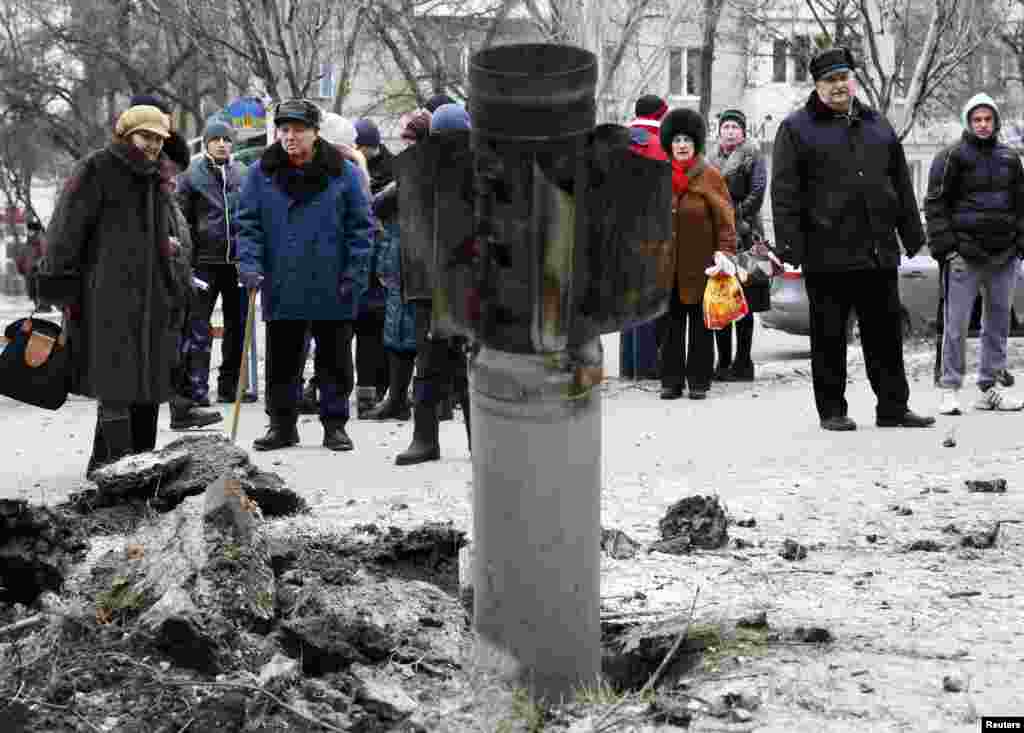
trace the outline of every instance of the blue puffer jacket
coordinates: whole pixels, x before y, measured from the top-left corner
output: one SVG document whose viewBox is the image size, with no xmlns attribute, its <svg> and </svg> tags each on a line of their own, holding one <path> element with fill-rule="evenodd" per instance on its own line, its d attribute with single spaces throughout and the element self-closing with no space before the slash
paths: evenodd
<svg viewBox="0 0 1024 733">
<path fill-rule="evenodd" d="M 970 99 L 962 112 L 965 129 L 961 141 L 937 154 L 931 166 L 925 209 L 930 248 L 933 256 L 941 262 L 955 252 L 970 262 L 978 264 L 1005 262 L 1013 254 L 1024 254 L 1024 168 L 1018 155 L 1008 145 L 998 142 L 999 112 L 995 102 L 984 93 Z M 993 136 L 980 140 L 970 129 L 969 114 L 980 105 L 992 108 L 995 124 Z"/>
<path fill-rule="evenodd" d="M 262 294 L 264 320 L 353 320 L 356 316 L 358 297 L 366 288 L 372 226 L 367 201 L 354 168 L 333 146 L 317 141 L 312 162 L 300 170 L 289 166 L 287 155 L 279 143 L 269 146 L 259 162 L 251 168 L 243 184 L 238 222 L 239 232 L 239 271 L 264 275 Z"/>
<path fill-rule="evenodd" d="M 217 165 L 206 155 L 192 161 L 186 171 L 178 176 L 176 186 L 176 195 L 189 226 L 193 241 L 193 265 L 214 265 L 234 262 L 236 256 L 238 203 L 241 184 L 247 170 L 243 164 L 230 160 L 222 166 Z"/>
<path fill-rule="evenodd" d="M 396 217 L 384 223 L 377 269 L 378 274 L 387 291 L 383 340 L 385 347 L 394 351 L 409 352 L 416 352 L 415 313 L 415 302 L 403 303 L 401 293 L 401 263 L 399 229 Z"/>
</svg>

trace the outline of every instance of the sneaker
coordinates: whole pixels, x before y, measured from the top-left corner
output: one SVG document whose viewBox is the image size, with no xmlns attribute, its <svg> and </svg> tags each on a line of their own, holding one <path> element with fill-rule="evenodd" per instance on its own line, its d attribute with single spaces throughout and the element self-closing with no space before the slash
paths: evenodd
<svg viewBox="0 0 1024 733">
<path fill-rule="evenodd" d="M 993 386 L 983 392 L 973 407 L 978 410 L 993 411 L 1019 411 L 1024 409 L 1024 404 L 1019 400 L 1009 397 L 997 387 Z"/>
<path fill-rule="evenodd" d="M 959 389 L 942 389 L 943 395 L 939 410 L 939 413 L 943 415 L 957 416 L 962 414 L 959 398 Z"/>
</svg>

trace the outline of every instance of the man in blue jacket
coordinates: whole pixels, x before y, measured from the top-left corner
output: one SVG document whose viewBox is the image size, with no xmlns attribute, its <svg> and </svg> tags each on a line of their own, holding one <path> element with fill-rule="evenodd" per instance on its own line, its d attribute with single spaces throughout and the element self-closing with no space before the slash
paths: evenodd
<svg viewBox="0 0 1024 733">
<path fill-rule="evenodd" d="M 190 163 L 187 171 L 177 179 L 177 196 L 189 226 L 193 242 L 193 267 L 196 277 L 210 286 L 203 292 L 189 320 L 187 366 L 192 398 L 197 404 L 208 406 L 209 375 L 212 344 L 210 322 L 217 299 L 221 297 L 224 328 L 221 347 L 222 359 L 218 377 L 217 400 L 223 403 L 234 402 L 240 370 L 243 335 L 240 293 L 236 262 L 238 197 L 246 167 L 231 157 L 235 132 L 226 121 L 211 117 L 203 131 L 204 153 Z"/>
<path fill-rule="evenodd" d="M 337 149 L 319 138 L 321 110 L 308 100 L 292 99 L 280 103 L 275 110 L 276 142 L 265 150 L 259 162 L 249 170 L 243 185 L 239 215 L 239 279 L 247 289 L 261 288 L 267 347 L 267 409 L 271 423 L 267 434 L 253 443 L 256 450 L 274 450 L 298 444 L 296 383 L 303 368 L 303 340 L 308 323 L 317 342 L 315 370 L 320 380 L 320 416 L 324 429 L 323 446 L 334 451 L 350 451 L 354 445 L 344 429 L 349 417 L 349 398 L 353 388 L 352 338 L 357 296 L 365 289 L 372 227 L 367 198 L 354 167 Z"/>
</svg>

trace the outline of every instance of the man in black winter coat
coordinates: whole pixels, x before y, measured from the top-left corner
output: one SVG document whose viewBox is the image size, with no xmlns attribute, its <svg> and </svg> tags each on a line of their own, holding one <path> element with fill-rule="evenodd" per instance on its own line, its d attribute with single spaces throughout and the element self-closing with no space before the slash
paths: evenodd
<svg viewBox="0 0 1024 733">
<path fill-rule="evenodd" d="M 941 360 L 942 414 L 960 415 L 959 391 L 964 380 L 966 336 L 974 302 L 980 289 L 985 301 L 982 318 L 981 347 L 977 384 L 982 393 L 975 404 L 976 409 L 994 411 L 1015 411 L 1024 408 L 1024 404 L 1001 393 L 998 382 L 1006 367 L 1012 298 L 1024 245 L 1024 169 L 1016 152 L 998 141 L 999 113 L 996 103 L 987 94 L 978 94 L 968 101 L 963 111 L 964 132 L 961 141 L 936 155 L 930 170 L 926 210 L 930 247 L 933 257 L 941 263 L 944 309 Z"/>
<path fill-rule="evenodd" d="M 869 381 L 877 397 L 876 424 L 880 427 L 925 427 L 934 424 L 934 418 L 917 415 L 908 409 L 909 389 L 904 367 L 902 343 L 902 317 L 897 278 L 900 241 L 910 257 L 924 244 L 923 231 L 903 148 L 890 123 L 854 98 L 853 58 L 847 49 L 835 48 L 819 53 L 809 66 L 816 85 L 805 106 L 787 116 L 778 129 L 773 152 L 772 201 L 775 235 L 789 263 L 802 267 L 810 308 L 812 372 L 816 404 L 822 429 L 842 431 L 856 430 L 856 423 L 848 417 L 846 400 L 847 324 L 852 308 L 857 313 Z"/>
</svg>

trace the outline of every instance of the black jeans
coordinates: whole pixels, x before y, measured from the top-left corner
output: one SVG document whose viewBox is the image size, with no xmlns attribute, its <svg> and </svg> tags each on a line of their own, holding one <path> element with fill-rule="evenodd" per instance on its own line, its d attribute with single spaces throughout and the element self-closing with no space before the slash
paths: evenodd
<svg viewBox="0 0 1024 733">
<path fill-rule="evenodd" d="M 347 420 L 349 416 L 349 400 L 354 384 L 351 344 L 353 335 L 353 324 L 349 321 L 267 321 L 266 326 L 267 358 L 267 408 L 270 415 L 292 418 L 297 414 L 298 393 L 296 385 L 304 367 L 304 354 L 303 345 L 307 328 L 311 328 L 316 343 L 315 366 L 320 392 L 320 416 L 322 420 Z"/>
<path fill-rule="evenodd" d="M 195 325 L 191 338 L 208 353 L 212 347 L 209 326 L 217 299 L 221 298 L 223 317 L 223 332 L 221 342 L 222 361 L 218 377 L 218 392 L 222 395 L 235 395 L 240 372 L 244 335 L 240 291 L 236 266 L 229 264 L 219 265 L 206 265 L 195 268 L 195 276 L 209 283 L 210 288 L 197 299 L 196 312 L 192 314 L 192 321 Z"/>
<path fill-rule="evenodd" d="M 820 418 L 847 416 L 848 407 L 845 395 L 847 376 L 847 324 L 852 309 L 856 311 L 868 379 L 877 398 L 876 415 L 880 418 L 901 417 L 908 408 L 909 390 L 903 359 L 903 323 L 896 269 L 828 273 L 805 273 L 804 277 L 810 309 L 812 376 L 816 405 Z"/>
<path fill-rule="evenodd" d="M 679 292 L 674 289 L 669 311 L 660 318 L 661 334 L 661 376 L 662 386 L 668 388 L 682 388 L 687 385 L 693 391 L 705 391 L 709 389 L 713 372 L 715 343 L 713 333 L 705 325 L 702 304 L 684 304 L 679 301 Z"/>
</svg>

